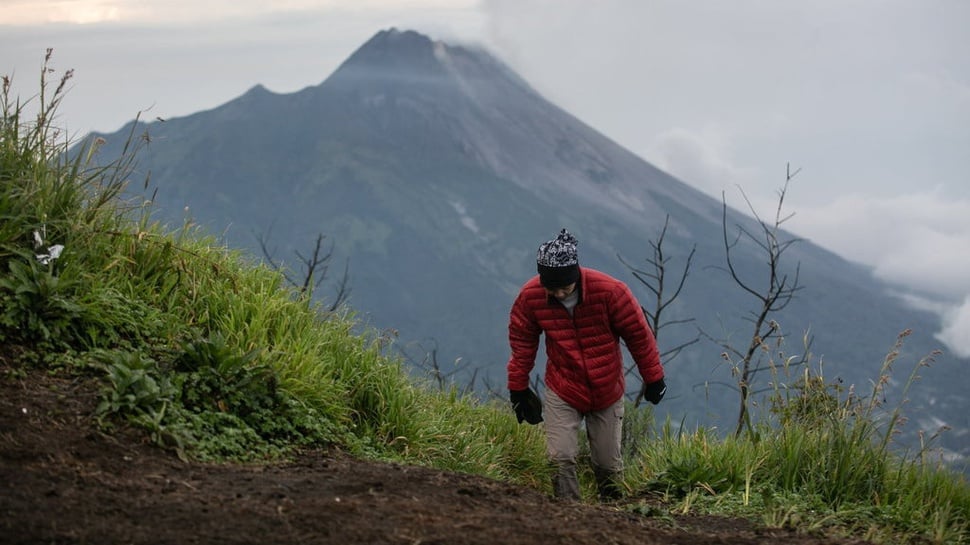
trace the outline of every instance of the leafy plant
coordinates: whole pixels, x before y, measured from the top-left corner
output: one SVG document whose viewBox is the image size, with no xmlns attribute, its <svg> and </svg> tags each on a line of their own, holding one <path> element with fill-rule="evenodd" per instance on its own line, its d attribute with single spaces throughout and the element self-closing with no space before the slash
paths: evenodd
<svg viewBox="0 0 970 545">
<path fill-rule="evenodd" d="M 278 454 L 290 446 L 313 443 L 325 444 L 340 438 L 340 431 L 328 417 L 297 401 L 279 389 L 279 380 L 274 369 L 259 361 L 260 349 L 242 353 L 234 349 L 220 334 L 208 338 L 185 343 L 182 353 L 175 359 L 173 371 L 177 388 L 177 399 L 188 425 L 199 439 L 196 445 L 202 457 L 252 458 Z"/>
<path fill-rule="evenodd" d="M 82 309 L 72 298 L 76 284 L 70 279 L 54 275 L 50 271 L 29 259 L 25 261 L 11 260 L 8 264 L 8 273 L 0 278 L 0 299 L 3 303 L 3 309 L 0 315 L 0 337 L 27 343 L 42 343 L 51 347 L 69 345 L 76 336 Z"/>
<path fill-rule="evenodd" d="M 265 408 L 270 408 L 278 404 L 276 376 L 271 369 L 256 362 L 260 351 L 254 350 L 241 354 L 232 349 L 221 336 L 216 335 L 211 338 L 187 343 L 182 354 L 175 360 L 174 369 L 183 375 L 180 381 L 180 399 L 186 408 L 200 412 L 210 410 L 236 413 L 244 418 Z"/>
<path fill-rule="evenodd" d="M 108 386 L 103 389 L 100 402 L 95 412 L 101 419 L 109 415 L 139 416 L 146 415 L 155 420 L 158 415 L 164 414 L 165 408 L 173 402 L 177 390 L 167 376 L 159 371 L 157 363 L 139 352 L 113 351 L 103 351 L 95 355 L 101 360 L 107 376 Z"/>
</svg>

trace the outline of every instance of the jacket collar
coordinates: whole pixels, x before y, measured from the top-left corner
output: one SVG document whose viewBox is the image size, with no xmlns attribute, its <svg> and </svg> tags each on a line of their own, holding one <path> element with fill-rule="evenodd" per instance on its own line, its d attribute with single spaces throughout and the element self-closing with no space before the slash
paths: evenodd
<svg viewBox="0 0 970 545">
<path fill-rule="evenodd" d="M 586 276 L 583 271 L 582 267 L 579 267 L 580 273 L 580 277 L 577 283 L 576 289 L 578 292 L 578 296 L 577 305 L 580 305 L 583 301 L 585 291 L 586 280 Z M 547 295 L 547 304 L 558 304 L 560 303 L 555 297 L 551 295 Z"/>
</svg>

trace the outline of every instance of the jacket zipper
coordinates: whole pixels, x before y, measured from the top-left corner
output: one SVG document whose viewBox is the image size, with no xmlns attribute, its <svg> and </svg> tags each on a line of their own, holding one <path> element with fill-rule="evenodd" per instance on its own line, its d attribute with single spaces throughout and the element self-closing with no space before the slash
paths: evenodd
<svg viewBox="0 0 970 545">
<path fill-rule="evenodd" d="M 576 340 L 579 350 L 581 368 L 590 398 L 590 402 L 589 409 L 596 405 L 594 397 L 594 389 L 588 374 L 589 371 L 586 360 L 585 348 L 583 345 L 582 338 L 579 333 L 578 325 L 576 319 L 577 310 L 582 303 L 581 298 L 574 307 L 571 313 L 569 311 L 561 301 L 556 301 L 570 317 L 573 328 L 574 336 Z"/>
</svg>

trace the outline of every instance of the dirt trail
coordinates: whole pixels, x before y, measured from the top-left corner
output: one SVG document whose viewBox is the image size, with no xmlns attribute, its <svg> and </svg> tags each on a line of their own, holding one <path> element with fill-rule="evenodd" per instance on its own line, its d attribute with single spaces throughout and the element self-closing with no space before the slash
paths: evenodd
<svg viewBox="0 0 970 545">
<path fill-rule="evenodd" d="M 183 462 L 169 453 L 145 444 L 135 434 L 105 435 L 93 426 L 90 415 L 97 401 L 92 384 L 53 377 L 37 372 L 14 378 L 10 369 L 0 363 L 0 543 L 267 544 L 319 543 L 358 544 L 622 544 L 751 544 L 786 543 L 810 545 L 863 543 L 758 528 L 744 520 L 703 517 L 639 517 L 611 507 L 556 501 L 535 490 L 473 476 L 416 467 L 362 461 L 334 453 L 306 453 L 294 461 L 266 466 L 216 465 Z"/>
</svg>

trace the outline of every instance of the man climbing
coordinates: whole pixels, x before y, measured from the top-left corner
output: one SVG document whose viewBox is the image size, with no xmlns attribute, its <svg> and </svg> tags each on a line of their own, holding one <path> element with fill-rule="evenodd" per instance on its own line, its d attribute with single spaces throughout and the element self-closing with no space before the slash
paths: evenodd
<svg viewBox="0 0 970 545">
<path fill-rule="evenodd" d="M 621 446 L 625 380 L 620 342 L 622 338 L 635 362 L 644 384 L 644 398 L 654 404 L 659 403 L 666 391 L 664 373 L 654 336 L 637 301 L 626 284 L 599 271 L 578 265 L 577 238 L 564 229 L 556 238 L 540 245 L 537 254 L 537 275 L 524 284 L 512 306 L 509 324 L 510 359 L 507 366 L 510 397 L 519 422 L 539 423 L 544 420 L 548 455 L 556 468 L 553 484 L 555 496 L 580 500 L 576 463 L 579 449 L 578 430 L 584 419 L 599 496 L 603 500 L 617 499 L 621 493 L 619 480 L 623 465 Z M 540 338 L 544 333 L 547 361 L 545 375 L 545 412 L 537 395 L 529 388 L 530 374 L 534 366 Z"/>
</svg>

